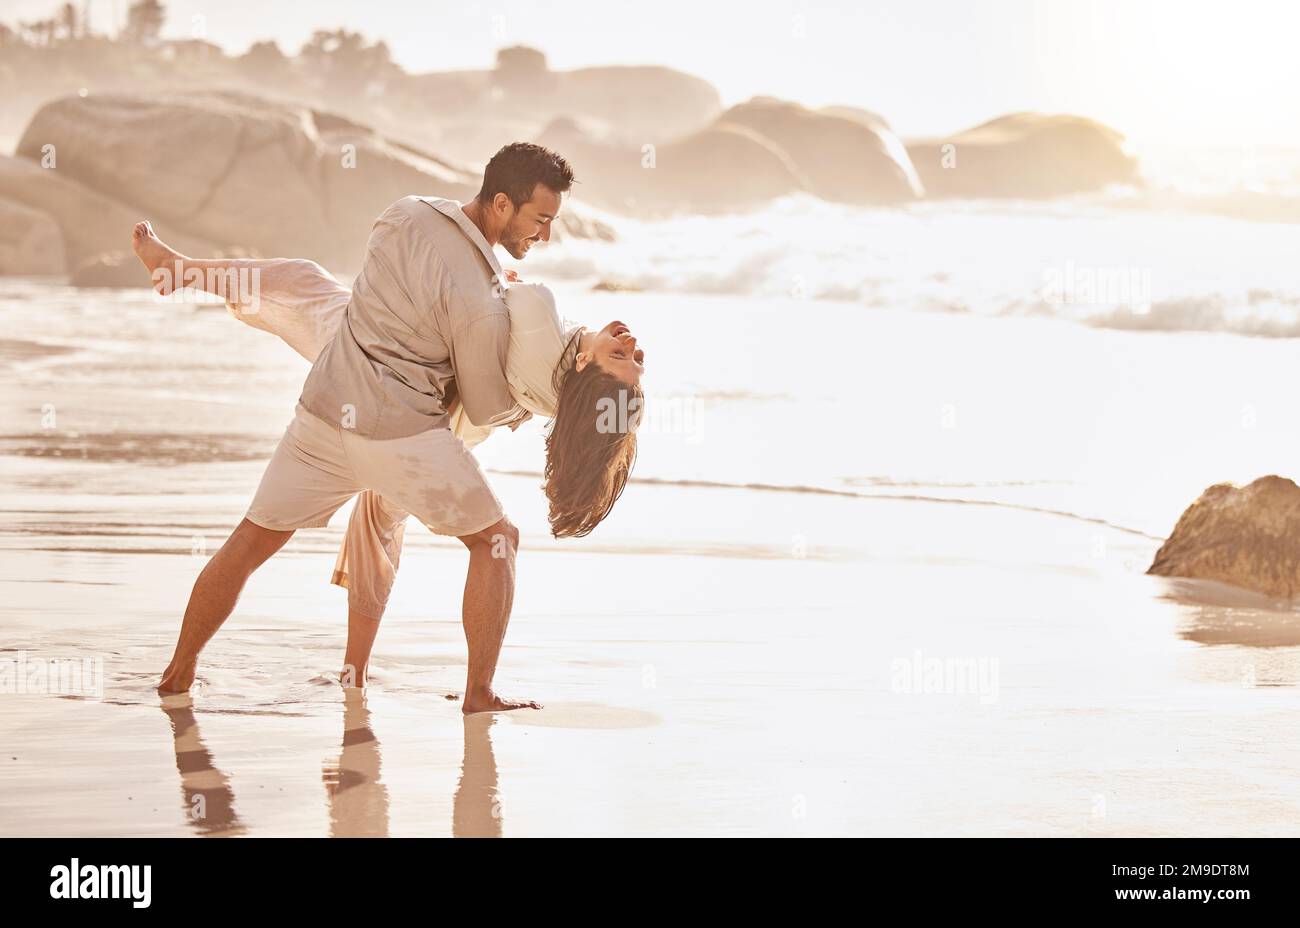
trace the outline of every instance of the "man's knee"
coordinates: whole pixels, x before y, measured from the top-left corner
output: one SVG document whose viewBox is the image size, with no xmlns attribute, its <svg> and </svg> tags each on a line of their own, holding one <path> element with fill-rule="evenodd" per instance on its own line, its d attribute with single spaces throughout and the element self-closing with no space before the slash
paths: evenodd
<svg viewBox="0 0 1300 928">
<path fill-rule="evenodd" d="M 478 547 L 489 550 L 494 558 L 513 558 L 519 546 L 519 531 L 505 516 L 496 523 L 477 533 L 467 536 L 460 536 L 460 540 L 472 551 Z"/>
<path fill-rule="evenodd" d="M 280 531 L 267 529 L 244 518 L 236 528 L 224 547 L 231 556 L 241 561 L 246 561 L 255 566 L 259 565 L 278 551 L 294 534 L 294 530 Z"/>
</svg>

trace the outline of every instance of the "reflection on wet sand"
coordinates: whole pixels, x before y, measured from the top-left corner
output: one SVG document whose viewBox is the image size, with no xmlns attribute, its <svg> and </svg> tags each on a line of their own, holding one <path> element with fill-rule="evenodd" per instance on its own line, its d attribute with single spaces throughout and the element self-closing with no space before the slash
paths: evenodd
<svg viewBox="0 0 1300 928">
<path fill-rule="evenodd" d="M 344 725 L 341 750 L 337 761 L 326 761 L 322 770 L 322 779 L 325 787 L 330 818 L 330 836 L 335 837 L 387 837 L 389 833 L 389 799 L 387 787 L 381 781 L 381 748 L 371 726 L 371 714 L 363 689 L 344 688 Z"/>
<path fill-rule="evenodd" d="M 1211 581 L 1173 579 L 1167 581 L 1162 598 L 1182 605 L 1179 634 L 1182 638 L 1206 645 L 1236 645 L 1265 648 L 1291 647 L 1300 645 L 1300 613 L 1293 603 Z"/>
<path fill-rule="evenodd" d="M 453 809 L 453 837 L 502 837 L 502 814 L 500 806 L 498 772 L 489 732 L 496 719 L 492 713 L 471 714 L 464 718 L 464 750 L 461 774 L 455 795 Z"/>
<path fill-rule="evenodd" d="M 180 776 L 183 799 L 182 814 L 195 832 L 204 836 L 235 836 L 244 834 L 246 830 L 235 809 L 234 796 L 227 775 L 216 767 L 211 754 L 203 741 L 193 709 L 193 701 L 188 693 L 163 697 L 162 707 L 172 727 L 176 765 Z"/>
<path fill-rule="evenodd" d="M 343 732 L 338 760 L 325 760 L 322 770 L 332 837 L 388 837 L 390 829 L 390 800 L 387 786 L 382 782 L 382 761 L 380 745 L 371 725 L 371 714 L 363 688 L 344 689 Z M 215 765 L 212 755 L 204 743 L 189 693 L 164 697 L 162 707 L 172 726 L 176 763 L 181 779 L 184 818 L 197 835 L 215 837 L 239 836 L 249 832 L 239 816 L 229 777 Z M 460 777 L 454 799 L 453 835 L 457 837 L 501 837 L 502 825 L 497 767 L 489 733 L 496 716 L 485 713 L 464 717 L 464 751 Z"/>
</svg>

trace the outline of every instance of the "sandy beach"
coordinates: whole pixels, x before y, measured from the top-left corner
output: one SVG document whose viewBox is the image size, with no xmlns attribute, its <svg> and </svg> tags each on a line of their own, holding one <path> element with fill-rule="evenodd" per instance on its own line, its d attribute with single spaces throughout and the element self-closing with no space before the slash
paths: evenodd
<svg viewBox="0 0 1300 928">
<path fill-rule="evenodd" d="M 517 601 L 496 682 L 503 693 L 543 701 L 543 711 L 463 718 L 464 645 L 458 613 L 466 557 L 458 544 L 413 526 L 364 696 L 336 684 L 345 633 L 343 592 L 326 583 L 343 524 L 302 533 L 251 582 L 231 619 L 205 652 L 192 696 L 160 699 L 152 689 L 173 647 L 183 601 L 202 563 L 240 516 L 294 399 L 305 366 L 274 339 L 235 324 L 219 308 L 166 305 L 141 292 L 74 292 L 47 284 L 7 281 L 3 298 L 17 335 L 1 397 L 12 415 L 0 439 L 3 657 L 102 661 L 103 694 L 7 693 L 0 701 L 0 833 L 11 835 L 1282 835 L 1300 819 L 1299 750 L 1280 734 L 1299 722 L 1300 624 L 1290 609 L 1227 588 L 1142 575 L 1183 504 L 1226 470 L 1225 438 L 1241 434 L 1237 399 L 1274 395 L 1285 375 L 1272 340 L 1101 330 L 1067 322 L 818 307 L 818 330 L 862 348 L 862 364 L 842 369 L 810 362 L 798 387 L 771 380 L 787 303 L 558 290 L 562 307 L 575 318 L 635 317 L 645 345 L 665 344 L 651 389 L 662 399 L 693 397 L 696 419 L 645 437 L 639 478 L 593 537 L 560 543 L 546 537 L 536 424 L 486 442 L 479 454 L 522 537 Z M 1240 472 L 1257 471 L 1295 442 L 1286 419 L 1261 400 L 1257 428 L 1231 459 Z M 1187 411 L 1172 410 L 1157 386 L 1201 355 L 1229 360 L 1243 374 L 1231 386 L 1180 380 Z M 743 364 L 706 365 L 699 352 L 727 337 L 746 345 Z M 1095 381 L 1069 389 L 1072 371 L 1118 371 L 1098 404 Z M 1056 392 L 1023 390 L 1055 367 Z M 961 384 L 956 429 L 942 417 Z M 737 336 L 732 309 L 750 309 Z"/>
</svg>

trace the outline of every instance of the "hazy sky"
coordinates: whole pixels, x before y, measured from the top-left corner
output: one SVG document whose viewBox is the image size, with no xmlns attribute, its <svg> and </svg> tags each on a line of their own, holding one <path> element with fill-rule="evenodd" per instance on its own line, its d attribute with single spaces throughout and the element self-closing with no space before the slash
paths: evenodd
<svg viewBox="0 0 1300 928">
<path fill-rule="evenodd" d="M 286 51 L 296 51 L 315 28 L 343 25 L 388 42 L 398 63 L 413 71 L 488 67 L 502 45 L 525 43 L 543 49 L 556 69 L 602 64 L 655 63 L 678 68 L 712 81 L 729 104 L 763 93 L 816 105 L 846 102 L 884 114 L 904 135 L 952 131 L 1005 112 L 1025 109 L 1079 113 L 1103 120 L 1143 141 L 1188 141 L 1219 137 L 1228 144 L 1300 143 L 1300 5 L 1284 0 L 1240 0 L 1214 3 L 1197 0 L 882 0 L 838 3 L 815 0 L 750 0 L 723 6 L 690 0 L 621 3 L 608 0 L 470 0 L 461 3 L 438 0 L 167 0 L 167 34 L 179 37 L 198 31 L 234 53 L 258 39 L 275 38 Z M 28 19 L 49 14 L 58 0 L 0 0 L 0 20 Z M 129 0 L 90 0 L 93 22 L 102 29 L 123 16 Z"/>
</svg>

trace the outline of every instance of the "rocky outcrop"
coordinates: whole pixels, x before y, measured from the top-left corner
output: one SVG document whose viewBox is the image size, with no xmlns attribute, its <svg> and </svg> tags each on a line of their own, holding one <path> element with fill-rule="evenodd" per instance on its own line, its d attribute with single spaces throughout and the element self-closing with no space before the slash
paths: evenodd
<svg viewBox="0 0 1300 928">
<path fill-rule="evenodd" d="M 1138 182 L 1137 162 L 1125 152 L 1123 135 L 1102 124 L 1077 116 L 1022 113 L 1001 117 L 949 137 L 908 142 L 907 149 L 929 197 L 1008 198 L 1043 198 L 1097 190 L 1112 184 L 1133 184 Z"/>
<path fill-rule="evenodd" d="M 807 189 L 808 182 L 783 152 L 757 133 L 742 126 L 719 124 L 662 146 L 637 147 L 603 139 L 573 119 L 561 119 L 551 124 L 536 141 L 563 153 L 575 166 L 584 198 L 607 209 L 643 217 L 687 213 L 714 214 L 758 208 L 776 197 Z"/>
<path fill-rule="evenodd" d="M 70 276 L 69 282 L 73 287 L 94 288 L 137 288 L 148 285 L 148 277 L 139 260 L 132 252 L 118 250 L 99 254 L 82 262 L 74 268 Z"/>
<path fill-rule="evenodd" d="M 0 198 L 25 207 L 37 214 L 47 217 L 58 229 L 60 242 L 58 249 L 63 257 L 63 267 L 48 273 L 64 274 L 104 250 L 129 246 L 130 229 L 142 217 L 139 211 L 106 194 L 96 191 L 73 179 L 60 168 L 57 158 L 50 168 L 24 158 L 0 157 Z M 173 222 L 159 221 L 154 224 L 158 234 L 183 252 L 195 254 L 210 253 L 215 249 L 213 243 L 188 234 Z"/>
<path fill-rule="evenodd" d="M 18 202 L 0 197 L 0 275 L 43 276 L 64 274 L 65 261 L 62 237 L 58 226 L 49 215 Z"/>
<path fill-rule="evenodd" d="M 625 138 L 644 143 L 688 135 L 708 125 L 722 110 L 719 92 L 706 80 L 662 66 L 602 66 L 559 72 L 555 102 L 557 115 L 572 113 L 604 121 L 614 127 Z"/>
<path fill-rule="evenodd" d="M 444 166 L 401 151 L 347 121 L 322 117 L 309 109 L 269 103 L 249 96 L 219 93 L 176 97 L 99 95 L 65 98 L 43 107 L 33 119 L 17 147 L 18 156 L 39 160 L 45 145 L 52 145 L 59 173 L 132 206 L 141 217 L 164 221 L 210 241 L 237 242 L 264 253 L 310 257 L 330 266 L 359 261 L 371 221 L 387 204 L 411 192 L 428 190 L 434 180 L 443 182 L 439 193 L 460 198 L 470 192 L 470 178 Z M 129 235 L 130 224 L 117 230 L 116 247 Z"/>
<path fill-rule="evenodd" d="M 400 86 L 408 111 L 427 112 L 429 118 L 409 120 L 409 131 L 425 146 L 480 168 L 495 150 L 510 140 L 536 138 L 553 121 L 564 118 L 603 124 L 624 146 L 661 145 L 711 125 L 723 109 L 718 91 L 705 80 L 661 66 L 600 66 L 569 71 L 549 69 L 543 55 L 529 48 L 501 49 L 495 70 L 450 71 L 407 76 Z"/>
<path fill-rule="evenodd" d="M 150 217 L 161 235 L 185 251 L 210 254 L 213 248 L 187 248 L 183 240 L 236 246 L 258 254 L 309 257 L 345 275 L 358 269 L 373 220 L 393 201 L 415 192 L 468 200 L 477 193 L 480 176 L 382 136 L 366 127 L 329 113 L 231 91 L 180 95 L 95 95 L 66 97 L 39 109 L 19 143 L 16 155 L 33 163 L 53 154 L 56 176 L 75 185 L 84 202 L 72 209 L 35 204 L 54 215 L 66 235 L 80 236 L 68 259 L 78 263 L 100 252 L 121 248 L 136 220 Z M 556 234 L 613 236 L 609 227 L 570 207 L 561 215 Z M 90 217 L 91 229 L 74 229 L 70 217 Z M 47 186 L 46 195 L 69 195 Z"/>
<path fill-rule="evenodd" d="M 713 214 L 757 209 L 779 197 L 803 191 L 830 201 L 863 205 L 890 205 L 914 201 L 923 191 L 902 143 L 879 118 L 864 110 L 812 111 L 799 105 L 769 98 L 757 98 L 724 112 L 712 125 L 665 144 L 634 145 L 606 122 L 566 117 L 552 122 L 536 141 L 562 152 L 576 164 L 584 196 L 605 208 L 640 216 L 680 213 Z"/>
<path fill-rule="evenodd" d="M 889 123 L 884 117 L 877 113 L 863 108 L 845 105 L 831 105 L 820 108 L 818 112 L 850 119 L 880 130 L 892 131 Z"/>
<path fill-rule="evenodd" d="M 809 181 L 813 194 L 828 201 L 862 205 L 892 205 L 915 200 L 924 192 L 904 145 L 879 118 L 865 110 L 813 111 L 795 103 L 760 96 L 728 110 L 718 119 L 721 125 L 741 125 L 759 134 L 787 154 L 790 160 Z"/>
<path fill-rule="evenodd" d="M 1168 540 L 1161 546 L 1147 574 L 1211 580 L 1288 600 L 1300 594 L 1300 488 L 1290 479 L 1272 475 L 1260 478 L 1241 488 L 1228 483 L 1211 486 L 1182 514 Z"/>
</svg>

